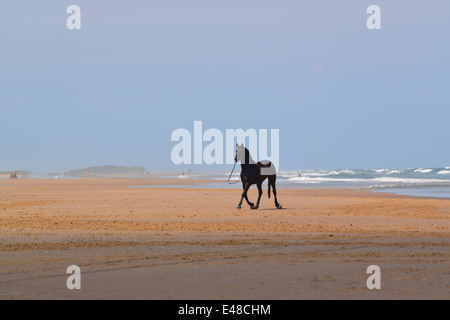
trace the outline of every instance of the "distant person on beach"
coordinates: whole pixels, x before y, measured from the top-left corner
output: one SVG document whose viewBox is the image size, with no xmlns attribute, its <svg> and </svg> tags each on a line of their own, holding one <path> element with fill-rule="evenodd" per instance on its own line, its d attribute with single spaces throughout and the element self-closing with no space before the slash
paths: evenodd
<svg viewBox="0 0 450 320">
<path fill-rule="evenodd" d="M 10 179 L 17 179 L 17 176 L 16 171 L 13 171 L 10 176 Z"/>
</svg>

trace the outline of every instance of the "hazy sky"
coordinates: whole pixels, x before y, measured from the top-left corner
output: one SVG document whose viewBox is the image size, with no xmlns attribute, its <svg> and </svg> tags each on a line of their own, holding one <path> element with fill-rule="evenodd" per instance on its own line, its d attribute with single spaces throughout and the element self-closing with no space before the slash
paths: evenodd
<svg viewBox="0 0 450 320">
<path fill-rule="evenodd" d="M 183 171 L 187 167 L 172 165 L 170 155 L 175 142 L 170 141 L 171 132 L 179 127 L 193 130 L 193 120 L 202 120 L 204 128 L 231 129 L 280 129 L 280 169 L 340 168 L 437 167 L 450 166 L 450 1 L 375 0 L 281 1 L 244 0 L 94 1 L 0 1 L 0 170 L 24 169 L 40 173 L 59 172 L 95 165 L 142 165 L 150 171 Z M 367 30 L 367 7 L 373 3 L 381 7 L 381 30 Z M 81 7 L 81 30 L 67 30 L 67 6 L 75 4 Z M 192 166 L 193 170 L 209 170 L 208 166 Z M 231 170 L 230 165 L 214 169 Z"/>
</svg>

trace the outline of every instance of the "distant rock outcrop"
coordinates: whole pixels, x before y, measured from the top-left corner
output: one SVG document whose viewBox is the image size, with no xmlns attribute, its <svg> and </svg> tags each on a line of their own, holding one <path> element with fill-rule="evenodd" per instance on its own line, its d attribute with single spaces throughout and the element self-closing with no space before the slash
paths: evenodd
<svg viewBox="0 0 450 320">
<path fill-rule="evenodd" d="M 83 178 L 86 177 L 139 177 L 148 176 L 149 172 L 143 167 L 136 166 L 132 167 L 118 166 L 110 165 L 105 166 L 91 167 L 82 169 L 74 170 L 69 171 L 64 173 L 64 176 L 69 177 Z"/>
</svg>

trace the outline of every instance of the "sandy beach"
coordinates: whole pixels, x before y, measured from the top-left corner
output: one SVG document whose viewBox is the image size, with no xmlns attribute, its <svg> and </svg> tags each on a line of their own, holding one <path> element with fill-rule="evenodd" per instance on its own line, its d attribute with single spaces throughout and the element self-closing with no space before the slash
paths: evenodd
<svg viewBox="0 0 450 320">
<path fill-rule="evenodd" d="M 265 188 L 259 210 L 251 210 L 245 203 L 240 210 L 235 208 L 240 198 L 240 184 L 233 189 L 169 188 L 173 184 L 193 184 L 199 181 L 160 179 L 104 179 L 20 180 L 0 180 L 0 299 L 450 299 L 450 200 L 410 197 L 348 189 L 278 189 L 278 198 L 284 209 L 276 209 Z M 78 265 L 81 270 L 81 290 L 69 290 L 66 286 L 68 265 Z M 381 290 L 368 290 L 366 268 L 377 264 L 381 270 Z M 255 187 L 250 190 L 250 200 L 255 201 L 257 194 Z M 133 188 L 150 184 L 153 188 Z"/>
</svg>

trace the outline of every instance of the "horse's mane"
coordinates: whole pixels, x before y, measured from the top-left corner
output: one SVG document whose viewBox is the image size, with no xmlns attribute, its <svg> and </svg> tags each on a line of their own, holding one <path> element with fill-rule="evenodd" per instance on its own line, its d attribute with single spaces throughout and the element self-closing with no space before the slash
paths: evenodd
<svg viewBox="0 0 450 320">
<path fill-rule="evenodd" d="M 246 147 L 244 147 L 245 151 L 245 163 L 248 164 L 254 164 L 256 163 L 251 156 L 250 152 L 249 151 Z"/>
</svg>

